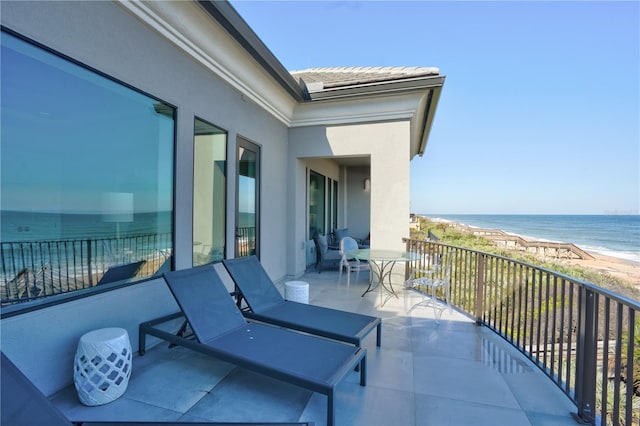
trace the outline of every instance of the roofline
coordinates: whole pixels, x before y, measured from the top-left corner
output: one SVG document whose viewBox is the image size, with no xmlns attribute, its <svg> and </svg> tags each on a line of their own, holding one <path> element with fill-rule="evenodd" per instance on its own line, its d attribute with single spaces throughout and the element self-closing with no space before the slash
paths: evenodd
<svg viewBox="0 0 640 426">
<path fill-rule="evenodd" d="M 387 93 L 396 93 L 404 91 L 409 91 L 441 87 L 444 83 L 445 76 L 439 75 L 424 76 L 407 78 L 400 80 L 392 80 L 380 82 L 373 82 L 350 86 L 346 86 L 334 87 L 308 92 L 308 96 L 312 101 L 327 100 L 331 100 L 361 95 L 365 94 L 377 96 Z"/>
<path fill-rule="evenodd" d="M 441 86 L 431 90 L 429 94 L 426 102 L 423 120 L 422 119 L 423 125 L 421 132 L 417 154 L 422 157 L 425 151 L 438 103 L 442 88 Z"/>
<path fill-rule="evenodd" d="M 216 21 L 220 23 L 231 36 L 298 102 L 302 102 L 304 98 L 302 89 L 294 78 L 283 65 L 267 47 L 227 0 L 198 0 L 198 2 Z"/>
</svg>

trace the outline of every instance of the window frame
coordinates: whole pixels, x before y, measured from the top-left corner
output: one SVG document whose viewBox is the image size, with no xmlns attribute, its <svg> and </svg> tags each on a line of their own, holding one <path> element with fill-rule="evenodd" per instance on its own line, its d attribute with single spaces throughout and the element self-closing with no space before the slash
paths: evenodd
<svg viewBox="0 0 640 426">
<path fill-rule="evenodd" d="M 235 196 L 234 228 L 233 257 L 240 257 L 238 251 L 238 234 L 237 234 L 239 218 L 240 208 L 239 190 L 240 186 L 240 148 L 256 153 L 256 160 L 255 211 L 255 256 L 260 259 L 261 249 L 260 251 L 261 241 L 261 225 L 262 179 L 262 146 L 251 140 L 238 134 L 236 138 L 235 154 L 236 152 L 235 165 L 236 170 L 235 177 L 235 183 L 236 187 Z"/>
<path fill-rule="evenodd" d="M 229 131 L 209 121 L 202 118 L 198 115 L 194 115 L 193 154 L 193 176 L 192 191 L 195 191 L 195 181 L 196 163 L 195 159 L 196 151 L 195 145 L 196 139 L 195 124 L 197 120 L 205 123 L 208 125 L 216 128 L 225 134 L 225 155 L 224 176 L 225 178 L 223 199 L 224 197 L 224 215 L 223 232 L 224 238 L 223 259 L 226 259 L 229 247 L 228 232 L 229 215 L 228 208 L 229 199 L 228 196 L 228 182 L 229 178 L 228 174 L 229 168 L 229 151 L 230 147 L 229 138 Z M 195 209 L 193 205 L 195 202 L 195 192 L 192 199 L 192 230 L 191 234 L 192 238 L 192 247 L 195 242 L 194 237 L 195 225 L 194 221 Z M 200 264 L 196 265 L 194 261 L 194 252 L 192 249 L 192 266 L 199 266 L 204 264 Z M 218 261 L 212 261 L 206 264 L 212 264 Z"/>
</svg>

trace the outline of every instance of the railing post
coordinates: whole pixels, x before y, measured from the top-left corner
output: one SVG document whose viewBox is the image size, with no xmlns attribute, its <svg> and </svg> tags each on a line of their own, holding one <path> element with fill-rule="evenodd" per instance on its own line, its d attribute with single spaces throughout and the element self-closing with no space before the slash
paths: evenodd
<svg viewBox="0 0 640 426">
<path fill-rule="evenodd" d="M 594 424 L 595 420 L 596 367 L 596 348 L 597 340 L 595 322 L 595 299 L 596 297 L 595 292 L 587 288 L 582 288 L 580 292 L 578 324 L 579 330 L 577 345 L 576 360 L 576 386 L 575 384 L 576 403 L 578 410 L 576 417 L 579 422 L 587 424 Z"/>
<path fill-rule="evenodd" d="M 411 267 L 412 267 L 411 262 L 405 262 L 405 274 L 404 279 L 405 281 L 409 279 Z M 411 246 L 411 240 L 406 238 L 403 238 L 403 239 L 405 243 L 405 250 L 406 252 L 410 252 Z"/>
<path fill-rule="evenodd" d="M 88 238 L 87 243 L 87 248 L 88 268 L 88 272 L 89 286 L 93 288 L 93 284 L 92 263 L 92 240 Z"/>
<path fill-rule="evenodd" d="M 484 288 L 485 284 L 484 279 L 484 275 L 485 255 L 481 253 L 478 253 L 476 264 L 476 277 L 475 306 L 475 310 L 476 324 L 482 324 L 482 320 L 484 309 Z"/>
</svg>

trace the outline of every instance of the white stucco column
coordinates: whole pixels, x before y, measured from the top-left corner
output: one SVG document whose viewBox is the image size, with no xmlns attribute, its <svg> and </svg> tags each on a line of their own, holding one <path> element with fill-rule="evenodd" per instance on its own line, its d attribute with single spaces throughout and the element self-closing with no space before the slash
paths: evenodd
<svg viewBox="0 0 640 426">
<path fill-rule="evenodd" d="M 408 137 L 400 135 L 404 132 L 397 130 L 386 135 L 386 141 L 377 141 L 383 145 L 378 147 L 371 157 L 371 247 L 375 249 L 382 249 L 403 250 L 405 246 L 402 242 L 402 238 L 408 236 L 408 220 L 410 212 L 410 177 Z M 406 133 L 408 135 L 408 123 Z M 404 123 L 393 123 L 399 125 Z"/>
</svg>

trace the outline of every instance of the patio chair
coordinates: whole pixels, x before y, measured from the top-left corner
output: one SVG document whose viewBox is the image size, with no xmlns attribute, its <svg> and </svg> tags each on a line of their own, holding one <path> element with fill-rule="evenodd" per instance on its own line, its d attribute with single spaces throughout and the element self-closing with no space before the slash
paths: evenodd
<svg viewBox="0 0 640 426">
<path fill-rule="evenodd" d="M 353 237 L 344 237 L 340 242 L 340 250 L 341 258 L 340 265 L 339 282 L 341 282 L 342 272 L 345 268 L 347 272 L 347 286 L 350 287 L 350 278 L 351 272 L 356 272 L 356 281 L 358 280 L 360 271 L 363 269 L 369 269 L 368 263 L 363 263 L 357 259 L 349 259 L 346 254 L 350 251 L 356 250 L 360 247 L 358 243 Z"/>
<path fill-rule="evenodd" d="M 414 305 L 411 309 L 420 306 L 432 307 L 436 318 L 436 322 L 439 322 L 443 311 L 448 308 L 451 313 L 450 292 L 450 279 L 452 268 L 452 263 L 453 257 L 450 251 L 443 255 L 436 255 L 434 263 L 431 268 L 426 270 L 420 269 L 414 270 L 410 279 L 405 282 L 405 288 L 425 296 L 424 300 Z M 444 292 L 445 305 L 438 300 L 437 293 L 441 288 Z"/>
<path fill-rule="evenodd" d="M 337 385 L 353 370 L 359 366 L 361 387 L 366 385 L 366 349 L 337 342 L 268 325 L 248 322 L 234 303 L 222 281 L 210 264 L 189 269 L 165 273 L 164 277 L 182 312 L 140 324 L 139 355 L 145 354 L 146 335 L 148 334 L 235 365 L 327 396 L 327 419 L 329 426 L 335 422 L 334 397 Z M 195 336 L 195 340 L 177 336 L 157 326 L 182 316 L 186 318 Z"/>
<path fill-rule="evenodd" d="M 313 238 L 316 250 L 316 268 L 318 273 L 320 273 L 323 265 L 328 263 L 335 266 L 340 262 L 341 256 L 338 250 L 329 249 L 328 241 L 326 236 L 318 234 Z"/>
<path fill-rule="evenodd" d="M 313 305 L 284 300 L 256 256 L 232 259 L 225 259 L 223 263 L 248 306 L 243 312 L 246 318 L 308 333 L 361 346 L 362 341 L 375 327 L 377 330 L 377 346 L 381 346 L 381 319 L 370 316 Z"/>
</svg>

